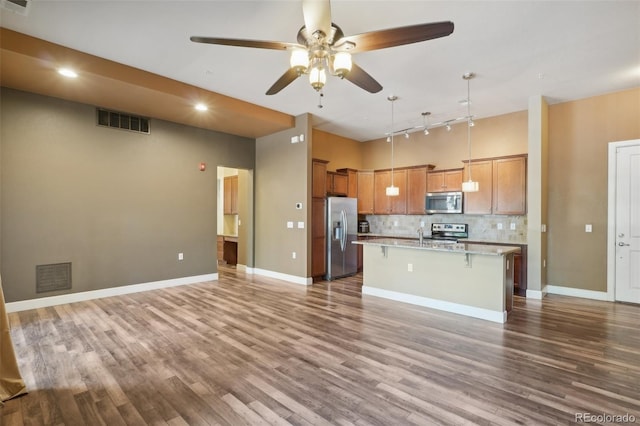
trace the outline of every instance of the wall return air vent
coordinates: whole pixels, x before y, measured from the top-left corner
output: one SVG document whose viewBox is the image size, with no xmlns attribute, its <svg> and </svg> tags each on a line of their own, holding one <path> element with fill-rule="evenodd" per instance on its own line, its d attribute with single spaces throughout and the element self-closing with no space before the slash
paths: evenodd
<svg viewBox="0 0 640 426">
<path fill-rule="evenodd" d="M 29 10 L 33 1 L 34 0 L 0 0 L 0 7 L 9 11 L 23 15 L 28 15 Z"/>
<path fill-rule="evenodd" d="M 66 290 L 71 289 L 72 284 L 71 277 L 71 265 L 70 261 L 65 263 L 36 265 L 36 293 L 40 293 L 53 291 Z"/>
<path fill-rule="evenodd" d="M 107 127 L 114 128 L 148 134 L 150 133 L 149 119 L 144 117 L 132 115 L 120 112 L 108 110 L 100 108 L 96 108 L 96 113 L 97 125 Z"/>
</svg>

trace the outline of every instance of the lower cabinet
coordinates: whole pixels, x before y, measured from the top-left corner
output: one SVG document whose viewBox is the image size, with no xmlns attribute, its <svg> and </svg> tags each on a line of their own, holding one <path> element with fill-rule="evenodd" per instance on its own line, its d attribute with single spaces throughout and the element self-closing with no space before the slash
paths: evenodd
<svg viewBox="0 0 640 426">
<path fill-rule="evenodd" d="M 311 276 L 314 278 L 320 278 L 324 276 L 326 272 L 326 236 L 325 227 L 326 217 L 325 198 L 312 198 L 312 239 L 311 248 L 312 252 L 311 257 Z"/>
</svg>

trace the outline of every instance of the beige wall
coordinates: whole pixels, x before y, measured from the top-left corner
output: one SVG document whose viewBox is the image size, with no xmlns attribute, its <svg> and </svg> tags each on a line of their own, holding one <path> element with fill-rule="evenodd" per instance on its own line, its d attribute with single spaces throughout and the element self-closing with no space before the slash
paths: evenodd
<svg viewBox="0 0 640 426">
<path fill-rule="evenodd" d="M 444 127 L 433 128 L 428 136 L 420 132 L 411 133 L 409 140 L 399 136 L 394 137 L 394 167 L 399 167 L 423 164 L 433 164 L 438 169 L 461 168 L 463 165 L 462 161 L 468 159 L 467 129 L 466 122 L 453 125 L 451 131 L 447 132 Z M 472 128 L 472 158 L 483 158 L 527 153 L 527 112 L 523 111 L 474 121 L 476 125 Z M 364 143 L 362 154 L 363 169 L 382 169 L 391 167 L 391 148 L 384 138 Z"/>
<path fill-rule="evenodd" d="M 313 138 L 312 153 L 312 157 L 328 161 L 327 168 L 330 172 L 338 169 L 345 168 L 363 169 L 362 164 L 362 152 L 365 146 L 364 144 L 355 140 L 314 129 L 312 132 Z"/>
<path fill-rule="evenodd" d="M 147 135 L 95 126 L 95 107 L 3 88 L 0 93 L 2 172 L 1 188 L 2 276 L 7 302 L 61 294 L 60 292 L 35 293 L 35 265 L 72 261 L 72 293 L 212 273 L 216 272 L 216 165 L 253 169 L 256 145 L 254 140 L 157 120 L 151 120 L 151 134 Z M 198 170 L 200 161 L 208 164 L 206 173 Z M 184 261 L 177 261 L 178 252 L 184 252 Z"/>
<path fill-rule="evenodd" d="M 570 287 L 606 292 L 607 246 L 607 147 L 609 142 L 640 138 L 640 88 L 551 106 L 549 110 L 549 155 L 548 284 Z M 593 233 L 585 233 L 585 224 L 593 224 Z"/>
<path fill-rule="evenodd" d="M 255 266 L 259 269 L 300 278 L 307 277 L 308 251 L 308 237 L 310 210 L 310 190 L 311 150 L 312 139 L 308 122 L 308 115 L 297 116 L 295 128 L 257 139 L 256 145 L 255 192 Z M 291 144 L 291 136 L 305 134 L 305 142 Z M 288 229 L 286 225 L 288 221 L 294 221 L 294 229 Z M 304 222 L 305 226 L 302 230 L 296 226 L 299 221 Z M 296 209 L 296 203 L 303 203 L 303 209 Z M 292 252 L 296 252 L 296 259 L 292 258 Z"/>
</svg>

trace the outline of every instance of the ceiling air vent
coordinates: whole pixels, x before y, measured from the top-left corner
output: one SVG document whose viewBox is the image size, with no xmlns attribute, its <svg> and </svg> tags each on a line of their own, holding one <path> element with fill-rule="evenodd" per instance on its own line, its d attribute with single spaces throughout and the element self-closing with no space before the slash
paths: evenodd
<svg viewBox="0 0 640 426">
<path fill-rule="evenodd" d="M 0 0 L 0 7 L 25 16 L 27 15 L 30 7 L 33 0 Z"/>
<path fill-rule="evenodd" d="M 108 110 L 100 108 L 96 108 L 96 112 L 97 125 L 107 127 L 131 131 L 148 134 L 150 134 L 149 119 L 144 117 L 132 115 L 120 112 Z"/>
</svg>

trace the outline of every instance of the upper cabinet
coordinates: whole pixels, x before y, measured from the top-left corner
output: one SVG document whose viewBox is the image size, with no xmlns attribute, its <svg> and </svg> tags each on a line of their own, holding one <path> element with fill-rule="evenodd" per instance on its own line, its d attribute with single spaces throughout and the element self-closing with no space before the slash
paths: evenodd
<svg viewBox="0 0 640 426">
<path fill-rule="evenodd" d="M 347 197 L 356 198 L 358 197 L 358 182 L 357 175 L 358 171 L 356 169 L 344 168 L 342 169 L 338 169 L 337 172 L 343 174 L 347 174 L 347 190 L 346 195 Z"/>
<path fill-rule="evenodd" d="M 374 171 L 358 171 L 356 175 L 357 179 L 357 184 L 358 214 L 374 214 Z"/>
<path fill-rule="evenodd" d="M 496 159 L 493 163 L 493 183 L 494 187 L 493 200 L 493 214 L 515 215 L 526 214 L 526 157 L 521 156 L 508 158 Z"/>
<path fill-rule="evenodd" d="M 399 196 L 386 196 L 386 188 L 392 184 L 392 175 L 391 170 L 374 171 L 374 214 L 407 214 L 407 169 L 397 169 L 393 171 L 393 185 L 399 188 Z"/>
<path fill-rule="evenodd" d="M 500 158 L 471 161 L 471 178 L 479 183 L 479 191 L 474 193 L 464 193 L 464 213 L 469 214 L 526 215 L 526 156 L 514 156 Z M 469 179 L 469 165 L 465 164 L 463 180 Z"/>
<path fill-rule="evenodd" d="M 434 166 L 421 166 L 419 167 L 411 168 L 407 170 L 407 214 L 425 214 L 425 195 L 427 191 L 427 180 L 428 170 Z"/>
<path fill-rule="evenodd" d="M 238 214 L 238 176 L 237 175 L 233 176 L 229 176 L 224 178 L 224 191 L 223 214 Z"/>
<path fill-rule="evenodd" d="M 462 187 L 463 173 L 463 168 L 455 169 L 436 171 L 432 171 L 428 173 L 427 184 L 427 192 L 442 192 L 461 191 Z"/>
<path fill-rule="evenodd" d="M 347 196 L 349 184 L 348 180 L 348 176 L 346 173 L 330 172 L 326 172 L 326 186 L 327 188 L 326 195 L 333 196 Z"/>
<path fill-rule="evenodd" d="M 324 198 L 327 193 L 327 165 L 328 161 L 316 159 L 312 159 L 312 197 L 317 198 Z"/>
</svg>

